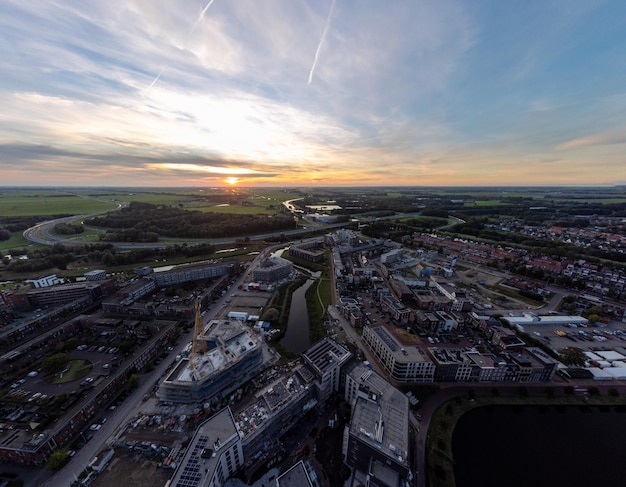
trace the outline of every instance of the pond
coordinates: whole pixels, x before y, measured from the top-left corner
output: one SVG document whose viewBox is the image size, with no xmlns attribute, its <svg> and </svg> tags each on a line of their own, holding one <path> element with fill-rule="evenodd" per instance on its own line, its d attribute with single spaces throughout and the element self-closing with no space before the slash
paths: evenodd
<svg viewBox="0 0 626 487">
<path fill-rule="evenodd" d="M 452 445 L 456 487 L 481 486 L 486 487 L 571 486 L 599 486 L 606 487 L 626 485 L 626 464 L 623 451 L 623 440 L 626 436 L 626 408 L 605 407 L 549 406 L 496 406 L 477 408 L 464 415 L 458 422 L 453 434 Z"/>
</svg>

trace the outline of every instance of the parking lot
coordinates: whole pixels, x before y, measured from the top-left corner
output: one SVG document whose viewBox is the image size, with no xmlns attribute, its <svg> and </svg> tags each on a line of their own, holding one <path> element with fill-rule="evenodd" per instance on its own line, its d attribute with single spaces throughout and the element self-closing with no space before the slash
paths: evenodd
<svg viewBox="0 0 626 487">
<path fill-rule="evenodd" d="M 21 398 L 27 402 L 45 402 L 48 398 L 61 394 L 68 394 L 74 392 L 80 388 L 95 385 L 100 378 L 106 376 L 110 373 L 112 367 L 117 364 L 117 357 L 110 352 L 108 354 L 106 348 L 101 353 L 96 346 L 94 352 L 89 349 L 77 350 L 70 353 L 70 359 L 82 359 L 87 360 L 93 364 L 91 371 L 79 381 L 77 380 L 61 383 L 54 384 L 43 379 L 43 374 L 40 374 L 38 370 L 34 370 L 28 373 L 25 377 L 18 380 L 9 386 L 9 395 L 15 399 Z"/>
<path fill-rule="evenodd" d="M 556 351 L 567 347 L 576 347 L 585 350 L 612 349 L 619 347 L 626 348 L 626 324 L 619 322 L 611 322 L 601 327 L 589 325 L 531 325 L 524 325 L 524 331 L 534 337 L 541 340 Z"/>
</svg>

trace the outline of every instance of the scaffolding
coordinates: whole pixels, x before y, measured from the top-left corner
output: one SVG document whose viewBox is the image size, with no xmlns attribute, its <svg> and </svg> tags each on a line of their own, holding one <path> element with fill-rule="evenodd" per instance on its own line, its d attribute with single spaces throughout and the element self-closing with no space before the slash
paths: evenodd
<svg viewBox="0 0 626 487">
<path fill-rule="evenodd" d="M 195 321 L 191 355 L 189 365 L 192 370 L 195 370 L 196 366 L 196 357 L 198 353 L 207 353 L 207 346 L 206 341 L 203 336 L 204 334 L 204 327 L 201 314 L 201 303 L 199 299 L 196 302 L 196 306 Z"/>
</svg>

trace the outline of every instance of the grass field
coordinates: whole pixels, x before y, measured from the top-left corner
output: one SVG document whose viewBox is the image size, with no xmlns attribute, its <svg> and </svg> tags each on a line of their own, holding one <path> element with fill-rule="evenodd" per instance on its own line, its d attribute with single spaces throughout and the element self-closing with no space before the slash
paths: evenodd
<svg viewBox="0 0 626 487">
<path fill-rule="evenodd" d="M 83 377 L 90 373 L 93 367 L 93 363 L 88 360 L 80 359 L 70 361 L 69 368 L 62 374 L 55 374 L 50 381 L 51 383 L 56 384 L 64 383 L 73 381 Z"/>
<path fill-rule="evenodd" d="M 101 201 L 72 195 L 50 195 L 45 193 L 41 195 L 33 195 L 17 193 L 10 195 L 3 193 L 0 196 L 0 219 L 3 217 L 38 216 L 47 216 L 67 214 L 84 214 L 104 211 L 116 208 L 114 203 Z"/>
<path fill-rule="evenodd" d="M 180 204 L 184 206 L 194 201 L 204 199 L 213 194 L 224 194 L 223 190 L 205 191 L 194 189 L 163 190 L 155 189 L 104 189 L 88 188 L 64 191 L 21 189 L 0 189 L 0 216 L 44 216 L 62 214 L 84 214 L 115 209 L 117 206 L 116 202 L 138 202 L 176 206 Z"/>
<path fill-rule="evenodd" d="M 31 245 L 31 242 L 24 238 L 21 232 L 16 232 L 12 234 L 11 239 L 4 241 L 0 242 L 0 251 L 4 251 L 9 250 L 15 248 L 25 247 L 26 246 Z"/>
<path fill-rule="evenodd" d="M 562 200 L 560 198 L 559 201 L 572 201 L 580 203 L 595 204 L 593 203 L 600 204 L 617 204 L 626 202 L 626 198 L 605 197 L 607 198 L 573 199 L 568 199 L 566 198 Z"/>
<path fill-rule="evenodd" d="M 509 203 L 498 200 L 491 199 L 489 200 L 479 200 L 468 202 L 467 202 L 463 205 L 466 207 L 478 206 L 482 207 L 487 206 L 495 206 L 508 205 Z"/>
<path fill-rule="evenodd" d="M 258 206 L 225 205 L 213 205 L 209 206 L 204 206 L 194 207 L 190 209 L 206 212 L 225 214 L 276 214 L 278 211 Z"/>
</svg>

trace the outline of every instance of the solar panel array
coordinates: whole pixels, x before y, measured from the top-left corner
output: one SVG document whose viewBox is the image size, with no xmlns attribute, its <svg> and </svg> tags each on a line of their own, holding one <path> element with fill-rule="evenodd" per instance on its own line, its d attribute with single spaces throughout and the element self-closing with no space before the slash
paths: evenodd
<svg viewBox="0 0 626 487">
<path fill-rule="evenodd" d="M 199 437 L 188 459 L 183 471 L 180 476 L 178 482 L 176 483 L 176 487 L 196 487 L 199 483 L 202 477 L 202 473 L 200 471 L 200 466 L 199 462 L 200 456 L 208 441 L 209 437 L 204 435 Z"/>
<path fill-rule="evenodd" d="M 397 345 L 396 344 L 394 340 L 387 334 L 385 330 L 380 327 L 377 327 L 372 329 L 391 351 L 394 352 L 398 351 Z"/>
</svg>

